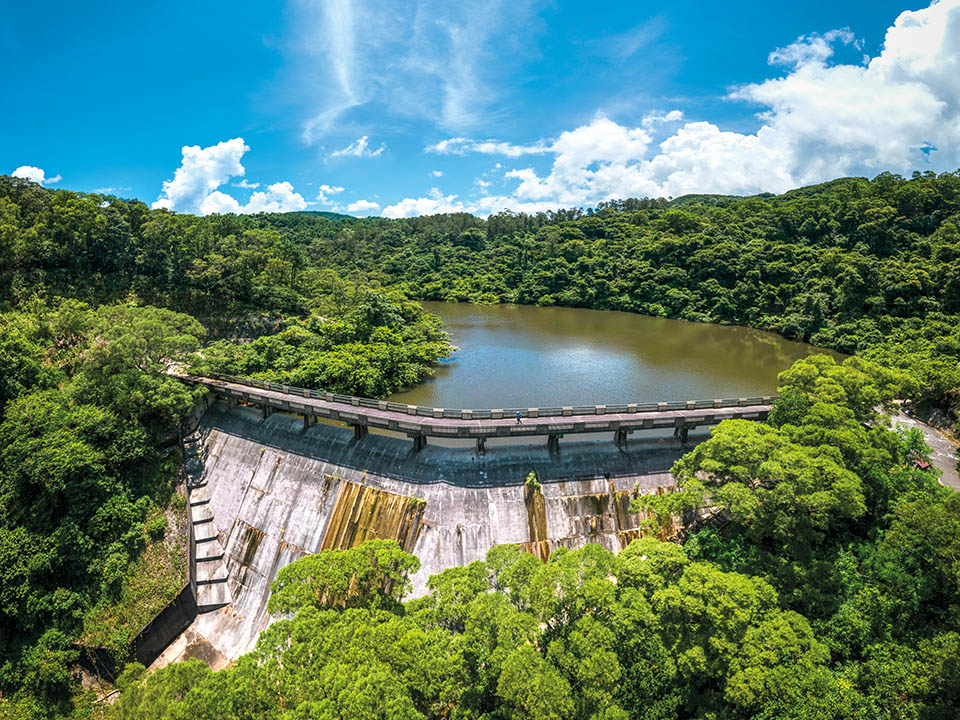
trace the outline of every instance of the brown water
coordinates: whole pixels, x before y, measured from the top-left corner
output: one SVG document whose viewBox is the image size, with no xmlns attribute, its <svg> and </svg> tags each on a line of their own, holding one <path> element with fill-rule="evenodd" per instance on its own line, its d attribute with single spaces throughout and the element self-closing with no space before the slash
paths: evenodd
<svg viewBox="0 0 960 720">
<path fill-rule="evenodd" d="M 437 407 L 458 408 L 485 408 L 607 404 L 739 397 L 775 394 L 778 374 L 803 356 L 826 351 L 807 344 L 790 341 L 771 333 L 740 327 L 685 322 L 626 313 L 568 308 L 504 305 L 488 306 L 424 301 L 425 308 L 443 319 L 455 345 L 460 348 L 451 359 L 439 363 L 434 376 L 422 385 L 390 397 L 393 401 Z"/>
</svg>

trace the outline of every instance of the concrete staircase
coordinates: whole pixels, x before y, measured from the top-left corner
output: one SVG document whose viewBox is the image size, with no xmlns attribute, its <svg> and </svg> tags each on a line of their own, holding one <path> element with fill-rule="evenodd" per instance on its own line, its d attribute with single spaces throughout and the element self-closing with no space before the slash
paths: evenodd
<svg viewBox="0 0 960 720">
<path fill-rule="evenodd" d="M 192 561 L 195 573 L 198 612 L 202 613 L 214 611 L 231 603 L 232 595 L 227 583 L 228 578 L 224 550 L 219 538 L 219 532 L 210 504 L 210 497 L 203 465 L 203 442 L 199 433 L 195 433 L 184 440 L 187 491 L 190 520 L 193 526 Z"/>
</svg>

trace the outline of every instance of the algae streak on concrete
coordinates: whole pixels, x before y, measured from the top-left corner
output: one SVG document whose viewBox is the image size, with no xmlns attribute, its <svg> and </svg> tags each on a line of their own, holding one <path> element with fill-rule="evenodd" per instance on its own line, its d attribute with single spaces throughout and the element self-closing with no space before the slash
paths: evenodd
<svg viewBox="0 0 960 720">
<path fill-rule="evenodd" d="M 552 456 L 545 446 L 493 447 L 481 458 L 470 449 L 428 446 L 417 454 L 408 440 L 370 434 L 356 441 L 352 430 L 318 423 L 305 431 L 301 418 L 276 413 L 263 420 L 260 410 L 216 404 L 205 414 L 199 430 L 204 443 L 204 488 L 226 564 L 229 605 L 199 617 L 161 662 L 193 655 L 217 658 L 216 667 L 252 649 L 260 632 L 272 621 L 266 610 L 270 584 L 279 569 L 305 555 L 329 547 L 350 547 L 370 537 L 391 537 L 420 558 L 422 568 L 412 579 L 414 596 L 426 593 L 426 579 L 446 568 L 482 559 L 494 544 L 516 543 L 543 558 L 556 546 L 577 547 L 592 541 L 616 552 L 636 536 L 641 517 L 627 510 L 635 489 L 648 494 L 673 485 L 668 469 L 683 450 L 674 439 L 632 439 L 620 450 L 610 441 L 564 443 Z M 541 487 L 528 488 L 523 481 L 534 471 Z"/>
</svg>

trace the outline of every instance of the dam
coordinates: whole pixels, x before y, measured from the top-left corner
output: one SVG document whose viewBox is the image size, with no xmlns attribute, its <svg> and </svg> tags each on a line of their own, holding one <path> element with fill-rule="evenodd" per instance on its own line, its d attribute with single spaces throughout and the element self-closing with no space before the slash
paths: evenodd
<svg viewBox="0 0 960 720">
<path fill-rule="evenodd" d="M 639 536 L 645 518 L 628 510 L 637 495 L 671 492 L 675 485 L 669 468 L 725 417 L 764 418 L 774 397 L 777 371 L 818 349 L 765 333 L 608 312 L 551 308 L 462 306 L 430 302 L 428 309 L 440 315 L 461 349 L 424 384 L 381 401 L 338 397 L 236 378 L 195 379 L 211 390 L 196 432 L 186 439 L 189 503 L 195 536 L 194 561 L 199 614 L 158 660 L 159 664 L 197 656 L 218 669 L 254 647 L 259 633 L 273 620 L 266 610 L 270 583 L 280 568 L 311 552 L 355 545 L 369 538 L 391 538 L 420 559 L 421 568 L 411 579 L 414 597 L 426 592 L 426 579 L 446 568 L 481 560 L 494 544 L 516 543 L 543 559 L 555 548 L 597 543 L 615 552 Z M 523 430 L 518 431 L 511 411 L 521 409 Z M 501 408 L 499 412 L 452 410 L 470 407 Z"/>
<path fill-rule="evenodd" d="M 348 548 L 370 538 L 391 538 L 420 559 L 421 569 L 411 578 L 413 598 L 426 592 L 426 579 L 446 568 L 481 560 L 493 545 L 513 543 L 544 559 L 554 548 L 597 543 L 615 552 L 639 536 L 643 515 L 629 512 L 630 501 L 639 494 L 670 492 L 675 485 L 669 468 L 694 443 L 706 438 L 706 432 L 691 433 L 686 447 L 675 437 L 635 437 L 623 443 L 568 442 L 558 454 L 545 445 L 517 445 L 492 448 L 480 457 L 470 449 L 428 445 L 416 452 L 409 440 L 372 433 L 357 438 L 352 430 L 318 422 L 305 429 L 301 417 L 280 412 L 264 417 L 260 409 L 215 402 L 205 412 L 195 433 L 187 439 L 189 505 L 196 537 L 193 550 L 200 615 L 157 662 L 199 657 L 218 668 L 253 648 L 258 635 L 272 620 L 266 610 L 270 583 L 280 568 L 310 553 L 329 548 Z"/>
</svg>

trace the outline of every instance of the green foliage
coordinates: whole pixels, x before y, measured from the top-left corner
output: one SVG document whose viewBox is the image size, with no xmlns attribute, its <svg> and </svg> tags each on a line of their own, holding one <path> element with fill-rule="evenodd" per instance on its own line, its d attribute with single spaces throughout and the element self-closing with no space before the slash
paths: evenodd
<svg viewBox="0 0 960 720">
<path fill-rule="evenodd" d="M 161 457 L 155 440 L 171 435 L 195 398 L 193 391 L 157 371 L 194 349 L 202 329 L 192 318 L 167 311 L 127 304 L 91 309 L 82 303 L 66 300 L 53 303 L 32 302 L 24 311 L 0 315 L 0 370 L 6 402 L 0 416 L 0 693 L 35 695 L 51 713 L 69 697 L 71 678 L 66 664 L 77 659 L 74 647 L 95 607 L 111 611 L 107 634 L 123 640 L 103 643 L 124 655 L 124 645 L 171 596 L 169 584 L 183 585 L 183 546 L 171 558 L 161 549 L 162 564 L 150 561 L 149 539 L 163 536 L 165 521 L 161 511 L 170 495 L 179 457 Z M 146 576 L 148 587 L 134 593 L 132 579 Z"/>
<path fill-rule="evenodd" d="M 330 308 L 338 315 L 328 318 L 316 313 L 303 320 L 291 319 L 284 330 L 276 334 L 260 337 L 247 344 L 239 345 L 223 340 L 204 349 L 202 357 L 194 361 L 192 370 L 198 373 L 219 372 L 331 392 L 372 397 L 385 397 L 398 389 L 422 382 L 431 372 L 431 364 L 439 358 L 447 356 L 452 348 L 436 317 L 425 313 L 419 305 L 407 300 L 399 294 L 354 287 L 340 290 L 349 296 L 349 303 Z"/>
<path fill-rule="evenodd" d="M 282 569 L 272 584 L 268 608 L 271 613 L 295 613 L 308 606 L 322 609 L 336 607 L 352 608 L 356 607 L 390 609 L 397 605 L 408 589 L 407 575 L 419 569 L 419 559 L 402 551 L 396 541 L 368 540 L 358 547 L 347 550 L 333 550 L 309 556 Z"/>
<path fill-rule="evenodd" d="M 172 666 L 146 677 L 135 665 L 122 680 L 123 690 L 109 717 L 341 717 L 404 718 L 741 719 L 952 718 L 957 703 L 960 660 L 960 495 L 940 488 L 923 472 L 886 485 L 889 513 L 866 514 L 861 489 L 899 472 L 914 438 L 878 426 L 874 437 L 884 450 L 863 480 L 846 466 L 842 451 L 795 440 L 818 404 L 831 408 L 860 428 L 850 406 L 882 392 L 862 378 L 839 394 L 831 369 L 822 382 L 798 365 L 783 380 L 811 382 L 815 403 L 796 403 L 781 428 L 742 421 L 725 422 L 676 465 L 684 490 L 663 497 L 683 497 L 689 485 L 698 483 L 697 502 L 721 503 L 731 519 L 724 533 L 705 528 L 683 546 L 644 536 L 615 555 L 596 545 L 554 551 L 543 563 L 514 545 L 491 548 L 484 561 L 443 571 L 427 580 L 427 596 L 403 603 L 408 577 L 420 564 L 393 542 L 371 541 L 351 550 L 322 551 L 283 568 L 273 586 L 269 610 L 285 615 L 261 635 L 255 650 L 230 668 L 211 675 L 200 667 Z M 835 406 L 816 393 L 836 395 Z"/>
<path fill-rule="evenodd" d="M 121 699 L 106 712 L 117 717 L 648 718 L 895 718 L 927 720 L 955 718 L 960 686 L 958 500 L 909 459 L 926 453 L 918 436 L 889 431 L 877 409 L 903 397 L 947 407 L 960 388 L 960 173 L 918 175 L 843 179 L 774 196 L 613 201 L 593 209 L 531 215 L 502 213 L 483 220 L 463 214 L 396 220 L 327 218 L 305 214 L 193 217 L 148 209 L 143 203 L 51 190 L 14 178 L 0 178 L 0 679 L 0 716 L 47 717 L 70 710 L 72 646 L 92 612 L 122 600 L 158 522 L 149 522 L 171 498 L 169 475 L 158 471 L 158 443 L 172 436 L 196 395 L 160 371 L 170 362 L 338 392 L 380 396 L 425 379 L 431 363 L 451 349 L 437 322 L 409 299 L 578 306 L 756 327 L 858 355 L 842 363 L 816 355 L 785 371 L 769 424 L 725 423 L 674 467 L 682 488 L 646 502 L 660 522 L 712 516 L 682 547 L 643 537 L 615 556 L 595 546 L 555 552 L 545 564 L 515 547 L 494 548 L 483 561 L 430 578 L 426 597 L 402 603 L 416 559 L 385 543 L 304 558 L 278 574 L 270 610 L 284 616 L 262 634 L 256 650 L 218 674 L 193 661 L 149 675 L 134 667 L 121 679 Z M 245 345 L 220 340 L 201 350 L 204 333 L 195 316 L 218 337 L 255 337 Z"/>
<path fill-rule="evenodd" d="M 99 207 L 100 196 L 50 190 L 16 178 L 0 178 L 0 223 L 5 229 L 0 251 L 0 305 L 24 301 L 39 291 L 99 304 L 135 296 L 148 304 L 188 312 L 214 326 L 250 313 L 306 316 L 313 311 L 338 321 L 353 301 L 349 289 L 362 284 L 397 288 L 413 299 L 577 306 L 757 327 L 858 355 L 906 371 L 911 396 L 942 404 L 949 390 L 960 386 L 960 272 L 960 172 L 918 174 L 908 180 L 885 172 L 873 180 L 847 178 L 785 193 L 746 198 L 689 196 L 675 200 L 628 199 L 601 203 L 597 208 L 526 215 L 506 212 L 482 220 L 462 213 L 400 220 L 332 218 L 302 213 L 196 217 L 149 209 L 142 202 L 113 199 L 108 207 Z M 366 370 L 343 359 L 343 374 L 326 384 Z M 0 375 L 31 373 L 29 365 L 8 372 L 0 349 Z"/>
<path fill-rule="evenodd" d="M 150 620 L 178 595 L 188 580 L 186 557 L 186 516 L 182 513 L 170 512 L 170 525 L 164 513 L 155 508 L 150 511 L 144 525 L 144 551 L 125 568 L 117 591 L 102 595 L 97 604 L 85 611 L 80 642 L 86 647 L 101 648 L 111 651 L 117 658 L 126 659 L 131 642 Z"/>
</svg>

